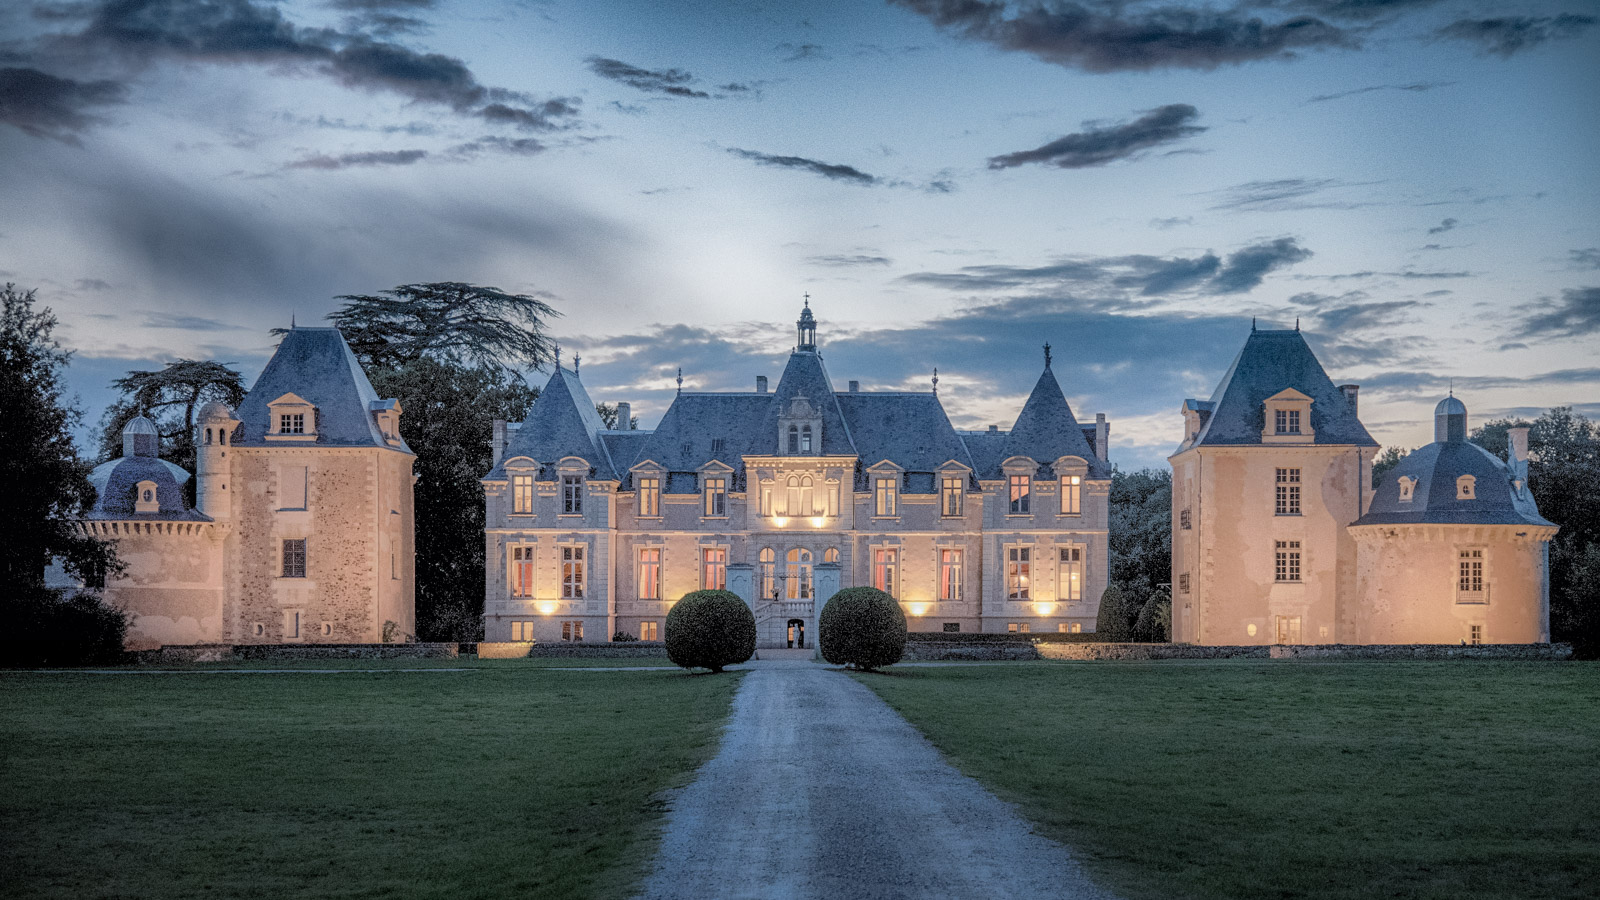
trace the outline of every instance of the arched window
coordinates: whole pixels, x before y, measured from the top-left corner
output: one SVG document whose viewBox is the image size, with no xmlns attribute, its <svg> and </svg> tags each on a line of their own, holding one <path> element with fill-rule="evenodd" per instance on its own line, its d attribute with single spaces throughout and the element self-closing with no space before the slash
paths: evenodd
<svg viewBox="0 0 1600 900">
<path fill-rule="evenodd" d="M 802 516 L 810 516 L 815 515 L 814 495 L 812 478 L 808 476 L 801 476 L 800 483 L 799 512 L 795 514 Z"/>
<path fill-rule="evenodd" d="M 1399 494 L 1398 499 L 1403 502 L 1413 501 L 1414 496 L 1414 490 L 1417 483 L 1417 479 L 1410 476 L 1400 476 L 1398 480 Z"/>
<path fill-rule="evenodd" d="M 777 599 L 778 593 L 775 562 L 776 558 L 775 549 L 768 547 L 761 549 L 759 556 L 759 596 L 763 599 Z"/>
<path fill-rule="evenodd" d="M 218 428 L 218 443 L 221 445 L 227 445 L 227 433 L 225 430 Z"/>
<path fill-rule="evenodd" d="M 804 453 L 808 453 L 812 452 L 812 427 L 808 424 L 802 427 L 800 434 L 800 452 Z"/>
<path fill-rule="evenodd" d="M 205 428 L 205 445 L 211 445 L 213 441 L 213 434 L 211 428 Z"/>
<path fill-rule="evenodd" d="M 1462 500 L 1475 498 L 1475 478 L 1471 475 L 1462 475 L 1457 480 L 1458 493 L 1456 498 Z"/>
<path fill-rule="evenodd" d="M 786 499 L 785 514 L 791 516 L 801 516 L 800 505 L 800 477 L 792 474 L 786 481 Z"/>
<path fill-rule="evenodd" d="M 799 431 L 798 426 L 794 425 L 790 425 L 788 432 L 788 453 L 795 454 L 800 452 Z"/>
<path fill-rule="evenodd" d="M 786 597 L 790 600 L 812 599 L 812 566 L 813 558 L 810 550 L 803 548 L 796 548 L 789 551 L 786 558 Z"/>
<path fill-rule="evenodd" d="M 824 563 L 837 565 L 840 560 L 840 552 L 838 548 L 834 547 L 830 547 L 825 550 L 824 555 Z"/>
</svg>

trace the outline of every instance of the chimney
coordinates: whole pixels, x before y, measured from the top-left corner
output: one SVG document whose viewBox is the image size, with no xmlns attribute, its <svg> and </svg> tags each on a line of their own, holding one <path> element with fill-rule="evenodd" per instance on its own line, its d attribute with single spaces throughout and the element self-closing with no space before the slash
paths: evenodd
<svg viewBox="0 0 1600 900">
<path fill-rule="evenodd" d="M 631 402 L 619 402 L 617 405 L 617 420 L 615 428 L 618 430 L 632 430 L 631 418 Z"/>
<path fill-rule="evenodd" d="M 506 448 L 507 432 L 507 422 L 503 419 L 494 419 L 492 425 L 492 465 L 498 465 L 502 459 Z"/>
<path fill-rule="evenodd" d="M 860 391 L 860 382 L 857 380 L 850 380 L 848 383 L 849 392 L 856 393 Z"/>
<path fill-rule="evenodd" d="M 1359 385 L 1353 384 L 1339 385 L 1339 389 L 1347 402 L 1353 415 L 1358 415 L 1358 397 Z"/>
<path fill-rule="evenodd" d="M 988 428 L 988 432 L 992 434 L 998 433 L 999 430 L 998 425 L 991 424 Z"/>
<path fill-rule="evenodd" d="M 756 376 L 756 393 L 767 393 L 768 389 L 768 381 L 767 376 Z"/>
<path fill-rule="evenodd" d="M 1516 484 L 1519 496 L 1523 495 L 1528 477 L 1528 454 L 1529 426 L 1519 425 L 1508 428 L 1510 467 L 1512 476 Z"/>
<path fill-rule="evenodd" d="M 1104 413 L 1096 413 L 1096 436 L 1095 451 L 1097 456 L 1103 461 L 1108 461 L 1109 423 Z"/>
</svg>

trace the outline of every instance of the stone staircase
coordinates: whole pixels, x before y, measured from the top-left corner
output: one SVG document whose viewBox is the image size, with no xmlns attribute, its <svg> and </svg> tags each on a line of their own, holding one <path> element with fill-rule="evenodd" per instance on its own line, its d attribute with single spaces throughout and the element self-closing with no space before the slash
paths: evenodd
<svg viewBox="0 0 1600 900">
<path fill-rule="evenodd" d="M 790 621 L 798 619 L 804 623 L 804 643 L 807 648 L 814 648 L 816 639 L 815 605 L 812 600 L 778 600 L 758 603 L 754 611 L 756 616 L 758 649 L 771 648 L 784 648 L 789 646 L 788 626 Z"/>
</svg>

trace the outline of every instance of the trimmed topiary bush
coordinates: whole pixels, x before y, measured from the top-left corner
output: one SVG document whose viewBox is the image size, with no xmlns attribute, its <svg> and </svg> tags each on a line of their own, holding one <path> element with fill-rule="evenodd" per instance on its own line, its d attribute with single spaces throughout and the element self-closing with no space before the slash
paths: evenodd
<svg viewBox="0 0 1600 900">
<path fill-rule="evenodd" d="M 754 655 L 756 644 L 756 623 L 750 608 L 736 594 L 723 590 L 702 590 L 688 593 L 674 605 L 667 615 L 665 641 L 668 657 L 675 664 L 685 668 L 706 668 L 720 673 L 726 666 L 747 661 Z"/>
<path fill-rule="evenodd" d="M 840 590 L 826 602 L 819 619 L 821 653 L 825 660 L 836 665 L 852 665 L 859 669 L 870 671 L 901 661 L 907 639 L 907 622 L 900 605 L 886 592 L 870 587 L 856 587 Z"/>
</svg>

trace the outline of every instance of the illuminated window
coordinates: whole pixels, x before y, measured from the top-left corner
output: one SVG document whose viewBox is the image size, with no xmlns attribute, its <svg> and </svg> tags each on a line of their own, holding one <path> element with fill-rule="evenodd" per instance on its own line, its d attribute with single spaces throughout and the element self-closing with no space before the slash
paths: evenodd
<svg viewBox="0 0 1600 900">
<path fill-rule="evenodd" d="M 1301 541 L 1275 541 L 1275 582 L 1299 582 L 1301 578 Z"/>
<path fill-rule="evenodd" d="M 636 582 L 639 600 L 658 601 L 662 598 L 661 587 L 662 550 L 658 547 L 646 547 L 637 549 Z"/>
<path fill-rule="evenodd" d="M 824 552 L 824 563 L 835 565 L 839 564 L 840 560 L 840 550 L 836 547 L 829 547 Z"/>
<path fill-rule="evenodd" d="M 939 553 L 940 561 L 940 601 L 958 601 L 962 599 L 963 561 L 963 551 L 959 549 L 941 549 Z"/>
<path fill-rule="evenodd" d="M 642 517 L 660 517 L 661 487 L 660 478 L 648 477 L 638 479 L 638 515 Z"/>
<path fill-rule="evenodd" d="M 282 578 L 305 578 L 307 566 L 307 539 L 284 539 L 282 543 Z"/>
<path fill-rule="evenodd" d="M 1301 644 L 1301 616 L 1275 616 L 1276 625 L 1275 642 L 1279 644 Z"/>
<path fill-rule="evenodd" d="M 1192 518 L 1190 509 L 1186 508 L 1180 511 L 1180 528 L 1183 530 L 1190 530 L 1192 527 Z"/>
<path fill-rule="evenodd" d="M 1297 409 L 1276 409 L 1275 414 L 1275 433 L 1282 435 L 1296 435 L 1301 434 L 1301 411 Z"/>
<path fill-rule="evenodd" d="M 897 548 L 874 548 L 873 555 L 873 587 L 885 592 L 893 596 L 897 596 L 898 571 L 897 573 L 898 553 Z"/>
<path fill-rule="evenodd" d="M 1470 626 L 1469 634 L 1470 636 L 1470 644 L 1476 646 L 1483 644 L 1483 638 L 1484 626 L 1480 624 L 1474 624 Z"/>
<path fill-rule="evenodd" d="M 885 517 L 897 515 L 896 479 L 892 477 L 879 477 L 874 480 L 875 515 Z"/>
<path fill-rule="evenodd" d="M 1031 623 L 1027 622 L 1016 623 L 1014 622 L 1007 625 L 1007 631 L 1011 633 L 1031 633 Z"/>
<path fill-rule="evenodd" d="M 803 548 L 794 548 L 787 552 L 786 559 L 785 593 L 788 600 L 812 599 L 812 576 L 813 556 L 810 550 Z"/>
<path fill-rule="evenodd" d="M 1008 633 L 1015 633 L 1019 632 L 1019 623 L 1013 623 L 1008 623 L 1007 628 Z"/>
<path fill-rule="evenodd" d="M 1301 470 L 1297 468 L 1277 468 L 1275 490 L 1275 514 L 1280 516 L 1289 515 L 1297 516 L 1301 514 Z"/>
<path fill-rule="evenodd" d="M 280 414 L 280 421 L 279 434 L 305 434 L 305 415 L 302 413 Z"/>
<path fill-rule="evenodd" d="M 1081 515 L 1081 497 L 1082 475 L 1062 475 L 1060 481 L 1060 515 Z"/>
<path fill-rule="evenodd" d="M 526 598 L 534 596 L 535 583 L 534 576 L 534 555 L 535 547 L 523 545 L 511 547 L 510 593 L 514 597 Z"/>
<path fill-rule="evenodd" d="M 961 626 L 959 622 L 947 622 L 942 624 L 942 631 L 945 633 L 961 633 Z"/>
<path fill-rule="evenodd" d="M 704 515 L 711 517 L 726 517 L 727 480 L 723 478 L 705 478 L 704 483 Z"/>
<path fill-rule="evenodd" d="M 563 514 L 582 514 L 583 486 L 583 480 L 581 476 L 568 475 L 562 477 L 563 493 Z"/>
<path fill-rule="evenodd" d="M 776 599 L 778 595 L 776 564 L 776 554 L 774 548 L 766 547 L 759 552 L 758 559 L 759 596 L 764 599 Z"/>
<path fill-rule="evenodd" d="M 963 515 L 963 506 L 964 492 L 963 479 L 959 477 L 946 477 L 942 479 L 941 496 L 941 503 L 942 515 L 948 517 L 956 517 Z"/>
<path fill-rule="evenodd" d="M 1006 576 L 1007 598 L 1013 600 L 1027 600 L 1030 596 L 1030 565 L 1031 547 L 1009 547 L 1006 551 Z"/>
<path fill-rule="evenodd" d="M 1487 594 L 1484 573 L 1484 550 L 1480 548 L 1469 548 L 1458 551 L 1458 569 L 1457 596 L 1458 602 L 1486 602 Z"/>
<path fill-rule="evenodd" d="M 1027 475 L 1011 475 L 1009 479 L 1009 514 L 1026 514 L 1030 512 L 1031 477 Z"/>
<path fill-rule="evenodd" d="M 806 517 L 817 515 L 814 504 L 814 488 L 813 479 L 808 475 L 790 475 L 786 482 L 786 515 L 796 517 Z"/>
<path fill-rule="evenodd" d="M 531 514 L 533 510 L 533 494 L 534 488 L 532 475 L 512 475 L 512 497 L 513 501 L 512 512 L 516 514 Z"/>
<path fill-rule="evenodd" d="M 583 598 L 585 594 L 585 546 L 564 546 L 560 548 L 562 596 L 565 599 L 576 599 Z"/>
<path fill-rule="evenodd" d="M 520 620 L 516 620 L 511 623 L 511 640 L 515 642 L 530 642 L 534 641 L 534 624 L 532 621 Z"/>
<path fill-rule="evenodd" d="M 726 586 L 727 550 L 723 548 L 702 548 L 702 588 L 709 590 L 724 590 Z"/>
<path fill-rule="evenodd" d="M 1082 599 L 1084 571 L 1083 548 L 1078 546 L 1059 548 L 1058 585 L 1058 601 L 1078 601 Z"/>
<path fill-rule="evenodd" d="M 584 640 L 583 631 L 583 622 L 580 620 L 568 620 L 561 623 L 563 641 L 580 642 Z"/>
<path fill-rule="evenodd" d="M 640 631 L 639 638 L 643 641 L 654 641 L 659 640 L 659 622 L 655 621 L 644 621 L 640 623 Z"/>
</svg>

